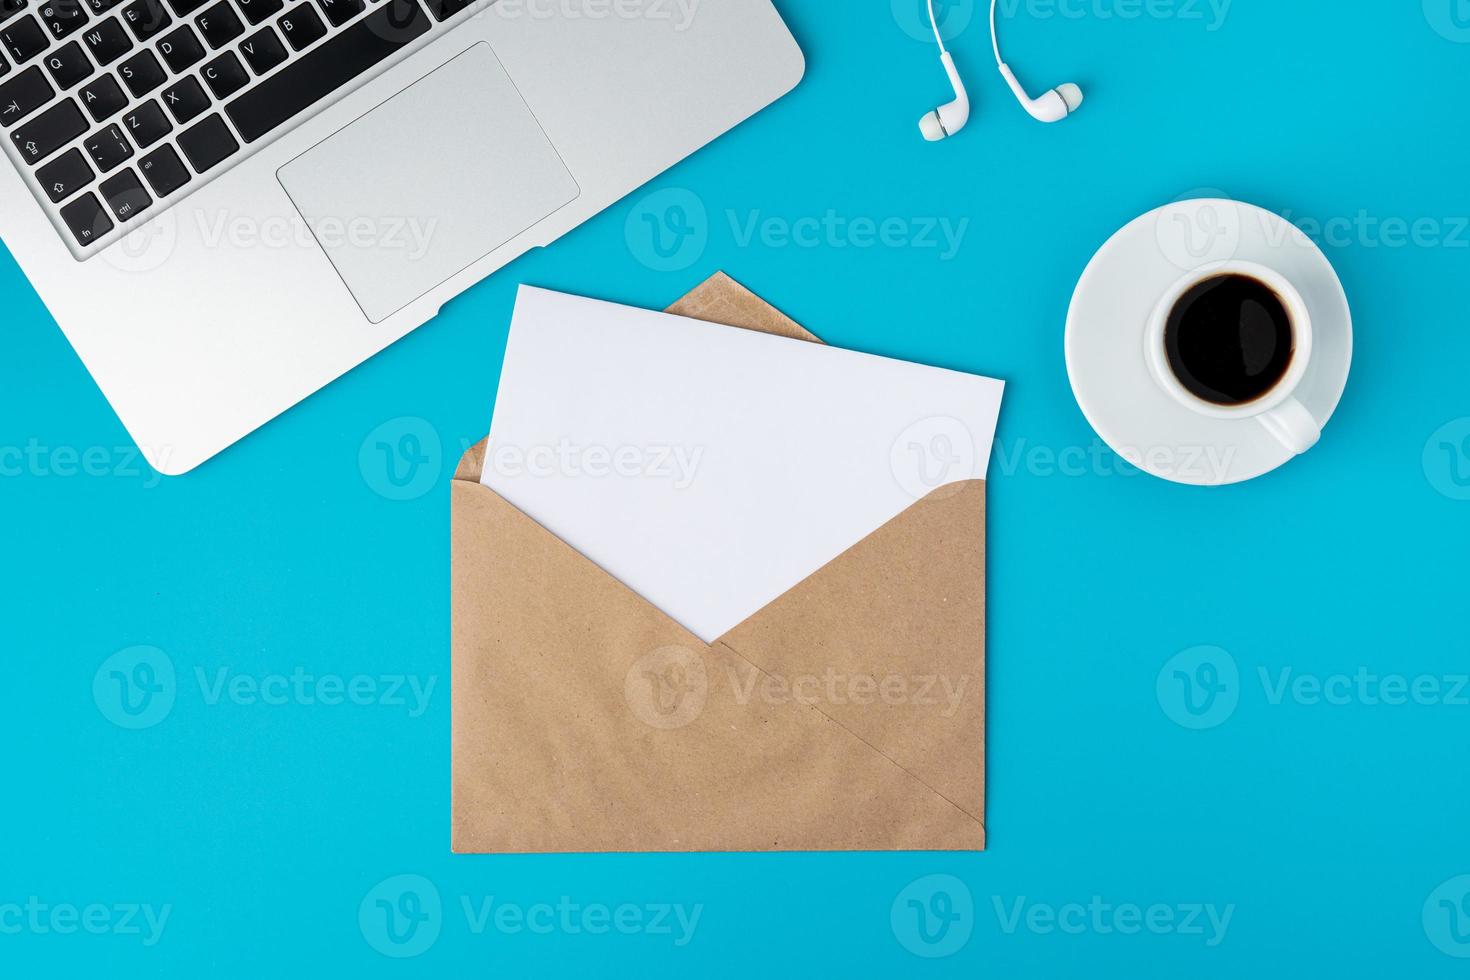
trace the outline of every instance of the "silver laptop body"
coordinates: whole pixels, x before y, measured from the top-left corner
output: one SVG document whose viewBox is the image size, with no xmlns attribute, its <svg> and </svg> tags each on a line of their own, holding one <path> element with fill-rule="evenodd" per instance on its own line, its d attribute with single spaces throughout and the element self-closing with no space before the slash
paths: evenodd
<svg viewBox="0 0 1470 980">
<path fill-rule="evenodd" d="M 446 301 L 535 246 L 545 246 L 791 90 L 803 75 L 805 60 L 770 0 L 502 0 L 459 8 L 460 0 L 76 0 L 68 13 L 47 0 L 6 0 L 27 4 L 0 22 L 0 116 L 7 162 L 0 162 L 0 235 L 152 466 L 169 475 L 188 471 L 430 319 Z"/>
</svg>

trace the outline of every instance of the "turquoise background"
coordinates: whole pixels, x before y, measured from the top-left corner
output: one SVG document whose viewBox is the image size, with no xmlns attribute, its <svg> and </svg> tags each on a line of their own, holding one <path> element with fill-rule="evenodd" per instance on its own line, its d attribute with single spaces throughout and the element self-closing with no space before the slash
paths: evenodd
<svg viewBox="0 0 1470 980">
<path fill-rule="evenodd" d="M 10 976 L 279 976 L 750 975 L 1156 977 L 1465 975 L 1470 947 L 1468 692 L 1451 690 L 1470 665 L 1465 617 L 1470 411 L 1465 301 L 1470 133 L 1458 108 L 1470 66 L 1470 5 L 1366 4 L 1233 2 L 1220 22 L 1205 2 L 1102 0 L 1021 3 L 1002 26 L 1007 55 L 1033 90 L 1074 78 L 1088 93 L 1079 115 L 1051 128 L 1027 119 L 994 75 L 983 18 L 959 4 L 953 47 L 976 103 L 970 129 L 942 146 L 922 144 L 914 124 L 947 90 L 913 0 L 856 4 L 787 0 L 780 5 L 809 56 L 808 78 L 793 95 L 550 248 L 530 255 L 449 305 L 438 319 L 192 474 L 160 482 L 129 457 L 128 438 L 13 261 L 0 263 L 5 349 L 0 361 L 0 512 L 5 516 L 5 682 L 0 688 L 5 804 L 0 810 L 0 972 Z M 836 345 L 993 375 L 1009 381 L 997 459 L 990 484 L 988 852 L 977 854 L 451 857 L 448 852 L 448 480 L 455 458 L 486 431 L 515 288 L 522 282 L 657 308 L 724 268 Z M 1098 446 L 1068 390 L 1061 335 L 1071 288 L 1094 249 L 1134 215 L 1207 187 L 1257 203 L 1308 225 L 1339 219 L 1358 226 L 1324 246 L 1353 304 L 1358 352 L 1346 398 L 1316 451 L 1252 484 L 1201 492 L 1139 476 L 1108 454 L 1064 474 L 1045 455 Z M 701 906 L 692 942 L 667 934 L 471 930 L 460 901 Z M 957 254 L 933 248 L 743 243 L 728 220 L 821 218 L 830 209 L 844 218 L 969 221 Z M 224 675 L 407 676 L 435 685 L 426 708 L 209 697 Z M 1176 930 L 1121 934 L 1089 920 L 1079 934 L 1009 921 L 1012 910 L 1086 905 L 1230 908 L 1223 940 Z M 4 908 L 34 897 L 49 904 L 171 907 L 163 936 L 16 931 Z M 1325 679 L 1370 673 L 1441 679 L 1440 695 L 1395 707 L 1352 692 L 1340 706 L 1272 693 L 1282 672 Z M 646 193 L 682 188 L 706 211 L 681 269 L 664 270 L 640 235 Z M 393 959 L 372 911 L 398 875 L 422 875 L 441 901 L 414 878 L 424 929 Z M 153 666 L 152 726 L 125 729 L 111 680 Z M 1228 687 L 1208 711 L 1192 713 L 1172 672 L 1209 662 Z M 394 488 L 374 447 L 419 438 L 408 487 Z M 906 908 L 910 897 L 952 919 L 940 942 L 926 946 Z M 1369 228 L 1388 219 L 1428 221 L 1417 245 Z"/>
</svg>

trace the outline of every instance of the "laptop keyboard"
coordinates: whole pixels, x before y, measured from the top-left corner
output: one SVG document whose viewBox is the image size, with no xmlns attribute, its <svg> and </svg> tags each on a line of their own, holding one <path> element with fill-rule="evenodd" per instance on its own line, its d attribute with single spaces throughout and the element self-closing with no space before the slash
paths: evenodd
<svg viewBox="0 0 1470 980">
<path fill-rule="evenodd" d="M 175 204 L 273 135 L 306 118 L 310 111 L 472 4 L 473 0 L 233 0 L 0 0 L 0 125 L 39 202 L 58 219 L 81 258 L 117 236 L 131 222 Z"/>
</svg>

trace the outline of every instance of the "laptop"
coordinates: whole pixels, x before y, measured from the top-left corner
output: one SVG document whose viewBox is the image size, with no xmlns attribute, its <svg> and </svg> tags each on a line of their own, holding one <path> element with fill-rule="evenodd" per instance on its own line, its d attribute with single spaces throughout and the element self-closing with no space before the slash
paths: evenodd
<svg viewBox="0 0 1470 980">
<path fill-rule="evenodd" d="M 547 245 L 796 87 L 805 59 L 770 0 L 131 0 L 0 0 L 0 235 L 150 464 L 169 476 L 185 473 L 433 317 L 443 303 L 533 247 Z"/>
</svg>

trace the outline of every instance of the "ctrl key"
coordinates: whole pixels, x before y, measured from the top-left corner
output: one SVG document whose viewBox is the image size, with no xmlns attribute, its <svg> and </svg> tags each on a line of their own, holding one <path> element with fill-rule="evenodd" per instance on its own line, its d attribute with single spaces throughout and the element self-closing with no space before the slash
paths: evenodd
<svg viewBox="0 0 1470 980">
<path fill-rule="evenodd" d="M 61 209 L 61 216 L 77 241 L 83 247 L 88 246 L 112 229 L 113 223 L 95 194 L 89 192 Z"/>
<path fill-rule="evenodd" d="M 119 222 L 126 222 L 151 207 L 152 200 L 133 171 L 128 169 L 105 181 L 99 187 L 104 199 Z"/>
</svg>

